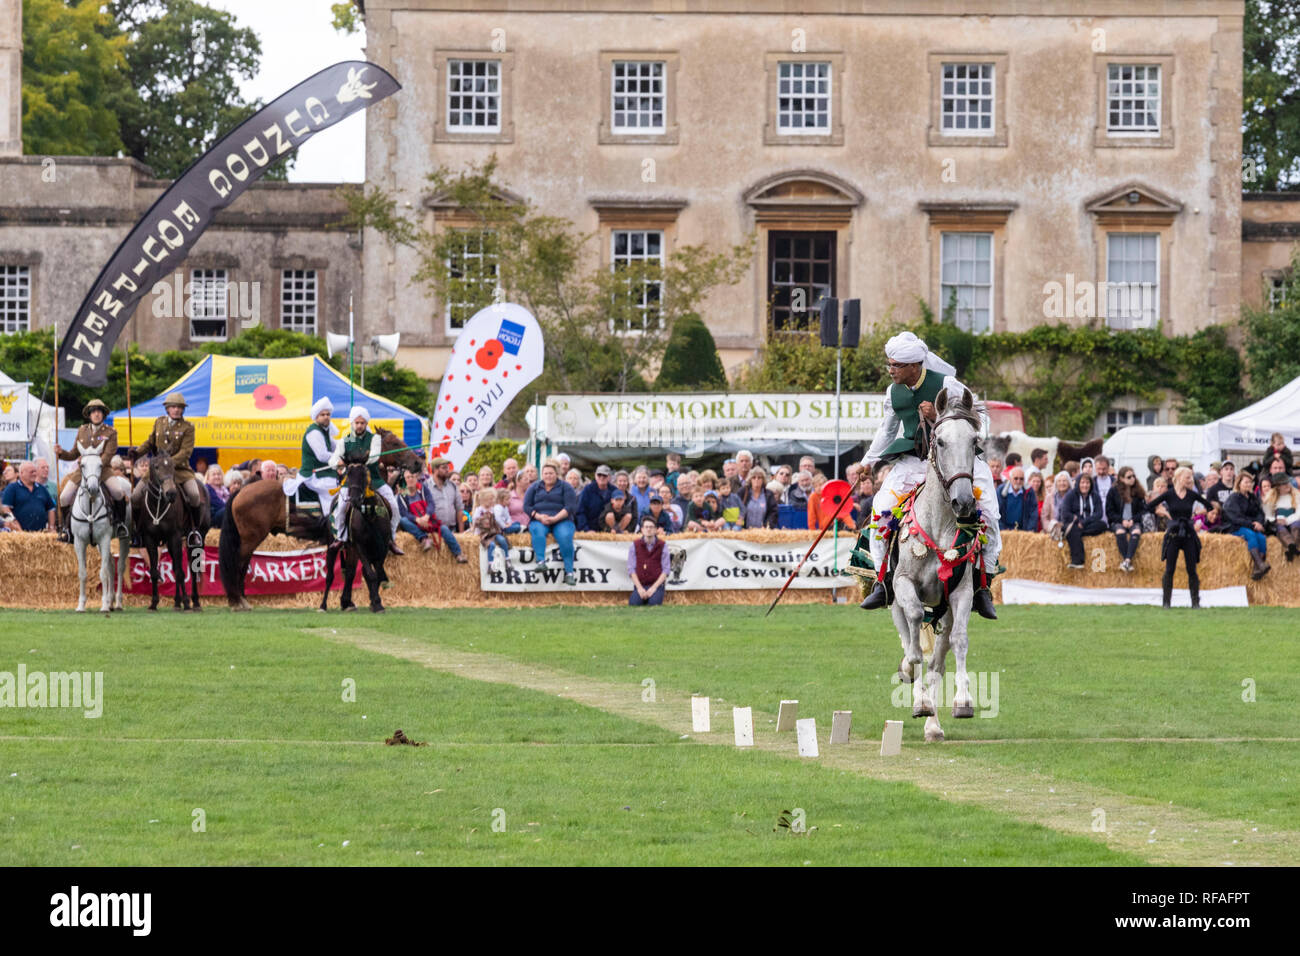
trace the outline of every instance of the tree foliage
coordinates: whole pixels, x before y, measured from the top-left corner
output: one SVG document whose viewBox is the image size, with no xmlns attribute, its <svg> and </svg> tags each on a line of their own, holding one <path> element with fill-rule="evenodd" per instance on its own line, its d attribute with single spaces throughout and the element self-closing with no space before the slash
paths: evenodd
<svg viewBox="0 0 1300 956">
<path fill-rule="evenodd" d="M 699 245 L 682 247 L 666 256 L 664 263 L 646 262 L 614 270 L 604 267 L 589 270 L 585 253 L 594 235 L 579 233 L 568 219 L 539 214 L 528 202 L 516 200 L 496 181 L 496 156 L 458 171 L 442 166 L 427 176 L 430 193 L 456 209 L 468 227 L 427 229 L 421 220 L 406 215 L 391 196 L 379 190 L 346 190 L 341 194 L 349 208 L 347 226 L 375 229 L 391 241 L 414 248 L 420 263 L 411 281 L 422 284 L 436 301 L 453 303 L 466 316 L 498 299 L 519 303 L 536 316 L 545 336 L 544 372 L 527 395 L 537 392 L 620 392 L 646 390 L 645 373 L 660 363 L 670 335 L 681 317 L 697 314 L 710 290 L 739 281 L 752 257 L 752 242 L 721 249 Z M 511 406 L 511 418 L 519 417 L 523 397 Z"/>
<path fill-rule="evenodd" d="M 127 90 L 125 49 L 128 40 L 117 32 L 110 14 L 102 12 L 99 0 L 79 0 L 73 4 L 59 0 L 25 0 L 22 11 L 23 23 L 22 88 L 24 149 L 30 154 L 69 155 L 115 155 L 122 150 L 121 123 L 115 106 Z"/>
<path fill-rule="evenodd" d="M 726 390 L 727 380 L 713 337 L 704 322 L 697 315 L 687 315 L 678 320 L 666 346 L 662 364 L 654 385 L 656 391 L 689 390 Z"/>
<path fill-rule="evenodd" d="M 1242 316 L 1243 343 L 1252 394 L 1257 398 L 1269 394 L 1300 375 L 1300 244 L 1293 251 L 1290 267 L 1286 274 L 1279 304 L 1275 309 L 1244 307 Z"/>
<path fill-rule="evenodd" d="M 1190 336 L 1170 337 L 1157 330 L 1114 331 L 1092 326 L 1042 325 L 1021 333 L 972 334 L 934 318 L 921 302 L 921 316 L 911 321 L 894 321 L 891 311 L 864 332 L 857 348 L 844 350 L 842 388 L 847 391 L 881 392 L 889 385 L 884 356 L 885 341 L 908 328 L 957 368 L 957 377 L 989 399 L 1010 400 L 1022 408 L 1029 433 L 1079 439 L 1092 433 L 1097 419 L 1121 397 L 1132 395 L 1154 402 L 1168 388 L 1185 398 L 1182 418 L 1219 418 L 1244 405 L 1241 360 L 1221 327 L 1210 327 Z M 749 390 L 832 391 L 835 383 L 835 349 L 821 348 L 817 334 L 771 336 L 759 361 L 741 375 L 736 387 Z"/>
<path fill-rule="evenodd" d="M 1243 117 L 1243 154 L 1246 164 L 1243 174 L 1243 188 L 1249 191 L 1294 190 L 1300 183 L 1300 14 L 1300 0 L 1246 0 L 1244 30 Z"/>
</svg>

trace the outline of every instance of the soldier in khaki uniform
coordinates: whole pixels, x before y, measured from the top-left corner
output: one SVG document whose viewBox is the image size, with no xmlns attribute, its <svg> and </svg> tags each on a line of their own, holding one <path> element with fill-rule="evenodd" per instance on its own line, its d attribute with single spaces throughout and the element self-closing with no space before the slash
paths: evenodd
<svg viewBox="0 0 1300 956">
<path fill-rule="evenodd" d="M 65 450 L 56 443 L 55 452 L 60 460 L 75 461 L 81 458 L 80 448 L 97 450 L 103 463 L 104 485 L 112 508 L 114 522 L 120 525 L 126 521 L 126 502 L 131 490 L 130 483 L 124 478 L 111 475 L 111 462 L 119 447 L 115 429 L 103 422 L 109 410 L 101 400 L 93 399 L 83 408 L 83 417 L 87 421 L 78 430 L 72 450 Z M 62 534 L 67 535 L 72 505 L 81 482 L 81 475 L 79 470 L 70 475 L 59 495 L 59 501 L 63 514 Z"/>
<path fill-rule="evenodd" d="M 195 430 L 192 424 L 184 420 L 184 410 L 187 404 L 181 392 L 171 392 L 164 399 L 164 408 L 167 414 L 156 419 L 152 433 L 135 451 L 136 455 L 164 454 L 172 458 L 177 483 L 182 489 L 190 514 L 192 529 L 200 527 L 202 501 L 198 482 L 190 464 L 195 442 Z M 147 479 L 137 483 L 131 498 L 133 511 L 138 514 L 143 510 Z M 197 537 L 197 530 L 190 533 Z"/>
</svg>

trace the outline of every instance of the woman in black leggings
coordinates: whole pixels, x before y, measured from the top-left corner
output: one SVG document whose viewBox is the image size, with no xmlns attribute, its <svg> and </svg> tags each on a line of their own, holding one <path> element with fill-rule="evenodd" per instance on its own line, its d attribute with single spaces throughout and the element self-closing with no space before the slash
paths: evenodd
<svg viewBox="0 0 1300 956">
<path fill-rule="evenodd" d="M 1183 552 L 1188 578 L 1192 608 L 1199 608 L 1199 580 L 1196 568 L 1199 558 L 1201 544 L 1192 522 L 1194 502 L 1198 502 L 1208 510 L 1210 503 L 1195 490 L 1193 473 L 1190 468 L 1178 468 L 1174 475 L 1173 488 L 1147 504 L 1152 511 L 1161 504 L 1165 505 L 1170 516 L 1163 542 L 1162 556 L 1165 561 L 1165 570 L 1162 583 L 1163 593 L 1163 607 L 1170 608 L 1173 578 L 1179 552 Z"/>
</svg>

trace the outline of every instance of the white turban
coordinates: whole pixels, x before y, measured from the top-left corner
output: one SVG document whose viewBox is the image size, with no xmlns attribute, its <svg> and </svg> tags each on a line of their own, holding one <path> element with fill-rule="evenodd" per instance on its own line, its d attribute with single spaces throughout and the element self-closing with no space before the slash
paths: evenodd
<svg viewBox="0 0 1300 956">
<path fill-rule="evenodd" d="M 355 421 L 358 417 L 363 418 L 368 424 L 371 419 L 370 412 L 363 406 L 357 405 L 352 407 L 349 413 L 349 422 Z"/>
<path fill-rule="evenodd" d="M 889 338 L 885 349 L 887 357 L 896 362 L 907 364 L 922 363 L 925 368 L 947 376 L 955 375 L 956 368 L 930 352 L 925 342 L 908 330 Z"/>
<path fill-rule="evenodd" d="M 310 416 L 313 420 L 323 411 L 333 412 L 333 406 L 331 401 L 327 396 L 321 398 L 315 402 L 310 411 Z"/>
</svg>

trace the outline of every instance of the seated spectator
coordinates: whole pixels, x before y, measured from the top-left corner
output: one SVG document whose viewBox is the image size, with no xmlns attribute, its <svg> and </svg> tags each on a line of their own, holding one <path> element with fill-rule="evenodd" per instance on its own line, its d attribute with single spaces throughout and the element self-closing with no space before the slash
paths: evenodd
<svg viewBox="0 0 1300 956">
<path fill-rule="evenodd" d="M 1102 534 L 1108 529 L 1104 506 L 1092 483 L 1092 476 L 1082 472 L 1063 500 L 1059 519 L 1065 528 L 1064 536 L 1070 547 L 1070 569 L 1079 570 L 1085 567 L 1084 560 L 1085 554 L 1083 538 Z"/>
<path fill-rule="evenodd" d="M 794 484 L 787 493 L 787 503 L 792 506 L 807 509 L 810 497 L 813 493 L 813 476 L 811 471 L 800 470 Z"/>
<path fill-rule="evenodd" d="M 537 467 L 530 463 L 524 466 L 521 472 L 525 477 L 528 482 L 530 487 L 539 479 L 539 475 Z M 558 469 L 557 476 L 558 478 Z"/>
<path fill-rule="evenodd" d="M 749 528 L 767 527 L 773 529 L 778 528 L 778 503 L 776 497 L 767 488 L 767 474 L 760 466 L 748 467 L 748 475 L 746 483 L 741 494 L 742 516 L 744 527 Z"/>
<path fill-rule="evenodd" d="M 621 469 L 616 471 L 613 477 L 613 487 L 624 492 L 625 496 L 631 496 L 631 490 L 632 486 L 630 474 L 625 470 Z"/>
<path fill-rule="evenodd" d="M 736 453 L 735 459 L 736 469 L 736 475 L 743 483 L 742 487 L 749 487 L 748 478 L 748 473 L 755 465 L 755 461 L 753 453 L 745 448 Z M 763 473 L 766 481 L 766 472 Z"/>
<path fill-rule="evenodd" d="M 462 477 L 455 474 L 452 475 L 452 481 L 463 489 L 467 488 L 472 492 L 476 493 L 479 489 L 478 476 L 477 472 L 470 472 Z"/>
<path fill-rule="evenodd" d="M 1264 516 L 1259 503 L 1252 493 L 1254 482 L 1249 473 L 1242 473 L 1236 480 L 1235 490 L 1223 504 L 1224 531 L 1245 540 L 1254 566 L 1252 578 L 1257 580 L 1272 570 L 1266 559 L 1266 541 L 1264 533 Z"/>
<path fill-rule="evenodd" d="M 1276 488 L 1287 484 L 1296 489 L 1300 489 L 1300 482 L 1292 475 L 1287 467 L 1280 458 L 1273 458 L 1270 463 L 1268 473 L 1271 481 Z"/>
<path fill-rule="evenodd" d="M 653 517 L 657 527 L 665 534 L 674 533 L 675 529 L 671 513 L 665 508 L 663 497 L 656 493 L 651 495 L 649 503 L 650 507 L 648 515 L 641 516 L 642 520 Z"/>
<path fill-rule="evenodd" d="M 195 475 L 201 479 L 205 477 L 209 464 L 205 457 L 200 456 L 195 460 L 193 468 Z"/>
<path fill-rule="evenodd" d="M 565 480 L 570 486 L 574 488 L 575 492 L 580 492 L 583 485 L 582 474 L 577 468 L 570 468 L 565 476 Z"/>
<path fill-rule="evenodd" d="M 594 479 L 582 488 L 578 497 L 578 510 L 575 516 L 575 526 L 577 531 L 604 531 L 603 514 L 609 502 L 612 489 L 610 483 L 611 470 L 608 465 L 601 464 L 597 467 Z"/>
<path fill-rule="evenodd" d="M 459 486 L 460 504 L 460 517 L 462 527 L 468 528 L 470 523 L 475 506 L 474 501 L 474 493 L 467 484 Z M 472 475 L 468 476 L 476 479 L 477 475 Z"/>
<path fill-rule="evenodd" d="M 711 469 L 707 469 L 699 473 L 696 483 L 696 487 L 700 488 L 706 492 L 717 489 L 718 475 Z"/>
<path fill-rule="evenodd" d="M 1148 467 L 1149 473 L 1146 479 L 1146 486 L 1149 492 L 1154 490 L 1154 483 L 1157 478 L 1163 477 L 1163 460 L 1161 456 L 1157 455 L 1151 455 L 1148 460 Z"/>
<path fill-rule="evenodd" d="M 1121 558 L 1121 571 L 1130 572 L 1134 570 L 1132 562 L 1138 549 L 1140 536 L 1143 530 L 1141 518 L 1145 511 L 1145 495 L 1138 483 L 1136 475 L 1131 467 L 1125 466 L 1120 469 L 1115 482 L 1106 495 L 1106 516 L 1111 529 L 1114 533 Z"/>
<path fill-rule="evenodd" d="M 409 468 L 404 474 L 402 483 L 394 486 L 399 508 L 399 528 L 413 535 L 424 552 L 435 546 L 435 539 L 431 535 L 441 536 L 441 524 L 435 516 L 432 496 L 425 484 L 421 481 L 419 471 Z"/>
<path fill-rule="evenodd" d="M 207 469 L 204 474 L 204 482 L 207 486 L 209 501 L 211 527 L 220 527 L 224 514 L 229 495 L 224 485 L 224 472 L 219 464 L 213 463 Z"/>
<path fill-rule="evenodd" d="M 514 490 L 517 485 L 517 478 L 519 470 L 518 462 L 512 458 L 508 458 L 503 462 L 502 469 L 502 478 L 496 483 L 496 487 Z"/>
<path fill-rule="evenodd" d="M 725 521 L 721 515 L 721 509 L 717 492 L 713 490 L 703 491 L 697 486 L 694 495 L 691 508 L 687 513 L 688 530 L 699 530 L 705 532 L 715 532 L 723 529 Z M 699 526 L 695 529 L 689 528 L 692 523 Z M 702 496 L 702 503 L 697 500 Z"/>
<path fill-rule="evenodd" d="M 613 488 L 610 498 L 600 517 L 601 529 L 608 533 L 635 533 L 638 511 L 635 500 L 618 488 Z"/>
<path fill-rule="evenodd" d="M 1204 495 L 1210 488 L 1219 483 L 1220 479 L 1220 475 L 1217 468 L 1212 467 L 1204 475 L 1194 474 L 1197 489 Z"/>
<path fill-rule="evenodd" d="M 1064 462 L 1063 469 L 1068 475 L 1071 481 L 1072 487 L 1075 480 L 1080 472 L 1080 467 L 1079 462 L 1076 461 Z"/>
<path fill-rule="evenodd" d="M 1098 455 L 1094 463 L 1094 484 L 1104 501 L 1115 481 L 1115 475 L 1111 470 L 1110 461 L 1105 455 Z"/>
<path fill-rule="evenodd" d="M 514 480 L 514 486 L 508 504 L 508 508 L 512 524 L 519 524 L 521 528 L 528 528 L 530 521 L 524 509 L 524 499 L 529 486 L 526 475 L 516 472 Z"/>
<path fill-rule="evenodd" d="M 1195 530 L 1199 533 L 1219 533 L 1224 530 L 1222 520 L 1222 506 L 1215 500 L 1208 511 L 1198 504 L 1194 505 L 1192 522 Z"/>
<path fill-rule="evenodd" d="M 1224 461 L 1219 468 L 1220 480 L 1206 491 L 1205 496 L 1209 501 L 1216 501 L 1225 506 L 1225 516 L 1227 512 L 1226 505 L 1227 499 L 1233 494 L 1236 486 L 1235 464 L 1230 461 Z M 1167 460 L 1166 467 L 1171 463 Z"/>
<path fill-rule="evenodd" d="M 494 514 L 502 525 L 502 533 L 508 535 L 518 533 L 524 530 L 524 525 L 511 510 L 512 493 L 509 489 L 498 488 L 490 484 L 485 487 L 494 491 L 495 495 L 495 507 Z"/>
<path fill-rule="evenodd" d="M 694 488 L 694 479 L 687 473 L 679 475 L 677 483 L 677 494 L 669 504 L 679 511 L 681 516 L 679 524 L 684 527 L 686 510 L 690 503 Z"/>
<path fill-rule="evenodd" d="M 723 461 L 722 477 L 726 477 L 732 481 L 733 493 L 738 493 L 735 489 L 739 488 L 741 483 L 737 480 L 738 476 L 737 461 L 735 458 L 729 458 Z"/>
<path fill-rule="evenodd" d="M 672 494 L 671 486 L 667 484 L 663 470 L 656 469 L 650 471 L 649 486 L 652 492 L 660 495 L 661 499 L 667 500 L 671 498 Z"/>
<path fill-rule="evenodd" d="M 1272 463 L 1279 460 L 1282 464 L 1281 471 L 1290 476 L 1293 470 L 1293 458 L 1291 450 L 1287 445 L 1285 437 L 1280 433 L 1272 433 L 1270 445 L 1266 450 L 1260 462 L 1260 470 L 1264 473 L 1273 473 Z"/>
<path fill-rule="evenodd" d="M 629 605 L 635 606 L 663 604 L 670 567 L 669 550 L 664 539 L 658 535 L 658 527 L 650 516 L 645 515 L 640 525 L 640 532 L 628 551 L 628 572 L 633 585 L 633 590 L 629 597 Z"/>
<path fill-rule="evenodd" d="M 786 504 L 785 494 L 787 489 L 785 485 L 777 478 L 773 477 L 766 485 L 767 491 L 774 495 L 779 506 L 780 505 Z"/>
<path fill-rule="evenodd" d="M 8 484 L 0 494 L 0 501 L 10 512 L 4 526 L 13 531 L 41 532 L 55 533 L 55 502 L 47 487 L 38 481 L 38 468 L 32 461 L 22 461 L 18 468 L 18 479 Z"/>
<path fill-rule="evenodd" d="M 477 492 L 475 508 L 471 515 L 471 526 L 480 539 L 480 546 L 487 549 L 487 565 L 495 569 L 496 548 L 500 548 L 503 556 L 502 565 L 498 570 L 508 573 L 513 570 L 509 555 L 509 546 L 503 530 L 510 524 L 508 507 L 498 502 L 498 490 L 489 486 Z"/>
<path fill-rule="evenodd" d="M 1164 504 L 1160 504 L 1153 507 L 1153 503 L 1169 490 L 1169 483 L 1162 473 L 1155 476 L 1152 488 L 1148 494 L 1146 500 L 1147 509 L 1144 514 L 1144 531 L 1166 531 L 1170 516 L 1168 510 Z"/>
<path fill-rule="evenodd" d="M 478 472 L 478 487 L 481 489 L 495 487 L 495 482 L 493 469 L 488 465 L 483 465 Z"/>
<path fill-rule="evenodd" d="M 1038 531 L 1038 503 L 1032 492 L 1026 489 L 1023 469 L 1018 464 L 1011 467 L 1004 472 L 1006 479 L 996 492 L 1000 509 L 999 526 L 1001 530 L 1015 530 L 1033 532 Z"/>
<path fill-rule="evenodd" d="M 571 486 L 559 480 L 555 461 L 548 461 L 543 466 L 540 479 L 530 486 L 525 494 L 524 509 L 529 518 L 529 527 L 538 571 L 544 569 L 546 540 L 548 535 L 553 536 L 559 548 L 565 572 L 564 583 L 570 586 L 578 584 L 574 570 L 574 523 L 571 517 L 577 510 L 577 496 Z"/>
<path fill-rule="evenodd" d="M 1026 475 L 1026 488 L 1033 492 L 1037 505 L 1037 526 L 1035 530 L 1042 531 L 1042 513 L 1044 501 L 1044 479 L 1040 469 Z"/>
<path fill-rule="evenodd" d="M 718 497 L 725 530 L 738 530 L 742 527 L 741 520 L 741 497 L 733 491 L 733 479 L 724 476 L 718 479 Z"/>
<path fill-rule="evenodd" d="M 632 476 L 630 489 L 624 489 L 631 497 L 636 506 L 636 510 L 638 514 L 648 513 L 650 492 L 648 469 L 644 466 L 637 466 Z M 633 534 L 636 528 L 632 528 Z"/>
<path fill-rule="evenodd" d="M 1296 510 L 1300 502 L 1300 494 L 1287 478 L 1281 474 L 1273 476 L 1283 479 L 1275 484 L 1270 476 L 1261 478 L 1260 506 L 1265 518 L 1266 528 L 1270 527 L 1284 548 L 1287 562 L 1293 561 L 1300 548 L 1300 511 Z"/>
<path fill-rule="evenodd" d="M 286 465 L 280 464 L 275 464 L 275 478 L 283 483 L 288 477 L 288 469 Z"/>
<path fill-rule="evenodd" d="M 1040 512 L 1041 530 L 1052 536 L 1054 540 L 1063 540 L 1064 527 L 1059 520 L 1064 498 L 1071 488 L 1071 480 L 1068 472 L 1063 470 L 1054 477 L 1052 491 L 1044 496 L 1043 505 Z"/>
</svg>

